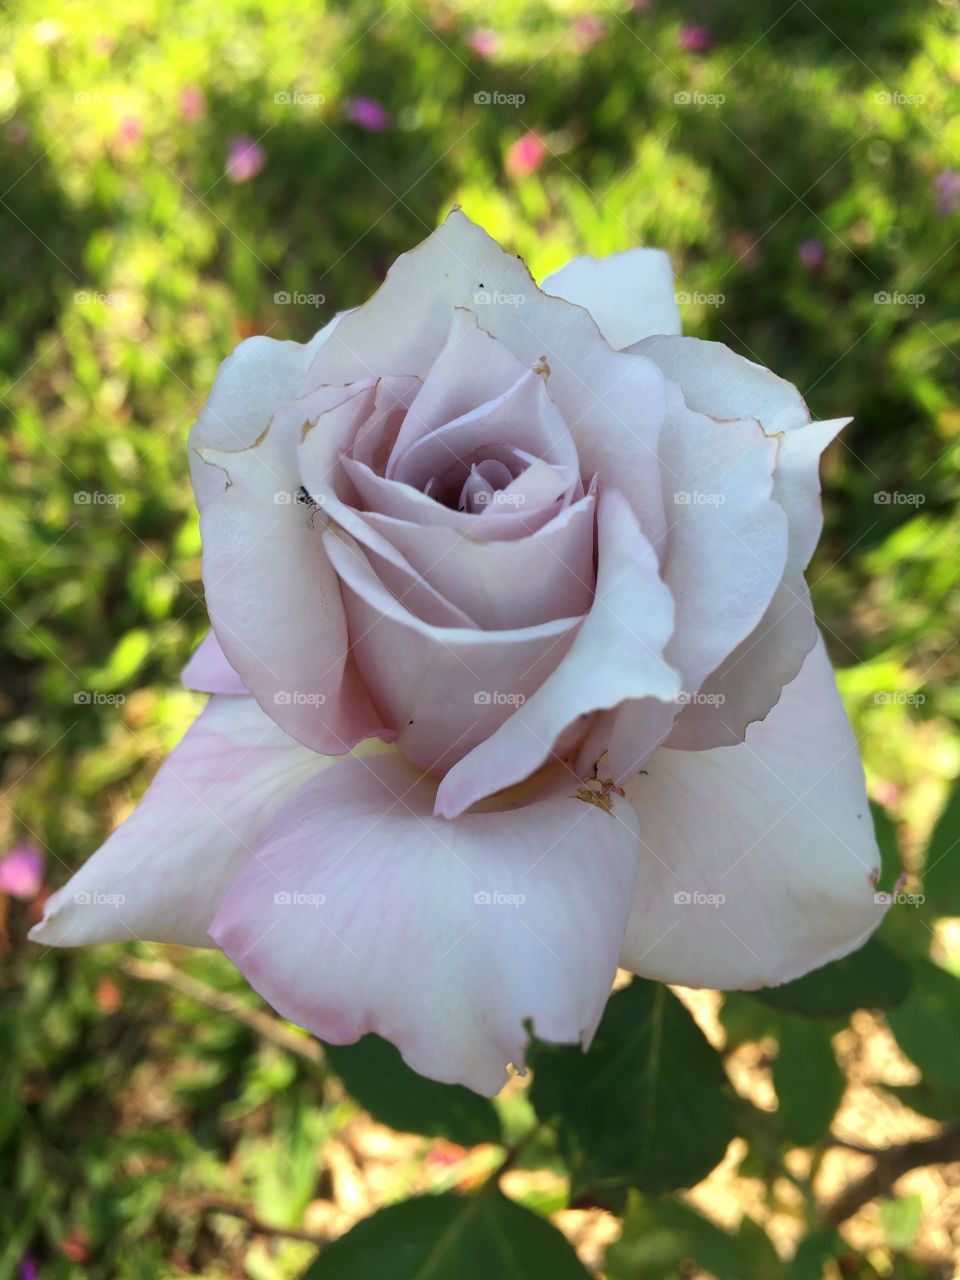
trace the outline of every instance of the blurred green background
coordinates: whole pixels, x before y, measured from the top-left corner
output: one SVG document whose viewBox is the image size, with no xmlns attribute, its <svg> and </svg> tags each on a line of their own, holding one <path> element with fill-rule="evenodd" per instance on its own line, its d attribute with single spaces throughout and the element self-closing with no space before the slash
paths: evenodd
<svg viewBox="0 0 960 1280">
<path fill-rule="evenodd" d="M 421 240 L 455 201 L 541 276 L 573 255 L 657 244 L 672 253 L 686 331 L 725 342 L 795 382 L 818 417 L 856 416 L 824 463 L 826 531 L 809 576 L 886 830 L 890 856 L 921 876 L 926 842 L 960 767 L 958 464 L 960 460 L 960 14 L 956 2 L 714 0 L 610 4 L 277 0 L 23 3 L 0 15 L 0 397 L 2 401 L 0 551 L 2 850 L 33 842 L 45 853 L 47 887 L 57 887 L 127 812 L 203 700 L 178 687 L 178 672 L 205 629 L 197 522 L 187 476 L 185 436 L 224 356 L 254 332 L 301 340 L 372 291 L 395 256 Z M 23 942 L 40 902 L 0 896 L 0 1186 L 0 1276 L 44 1277 L 296 1276 L 317 1252 L 309 1237 L 337 1234 L 367 1210 L 418 1190 L 469 1186 L 495 1158 L 424 1120 L 411 1140 L 368 1124 L 330 1065 L 235 1016 L 259 1007 L 224 959 L 185 953 L 172 958 L 207 994 L 176 989 L 148 947 L 47 955 Z M 893 1198 L 873 1241 L 824 1246 L 824 1258 L 856 1252 L 847 1275 L 948 1275 L 923 1259 L 924 1214 L 933 1224 L 927 1253 L 952 1247 L 940 1207 Z M 960 913 L 953 888 L 924 913 L 904 909 L 884 927 L 905 951 L 960 973 L 948 920 Z M 611 1277 L 691 1275 L 690 1224 L 673 1220 L 659 1263 L 606 1262 Z M 548 1144 L 517 1162 L 554 1178 L 520 1183 L 514 1194 L 542 1214 L 564 1207 L 564 1173 Z M 752 1168 L 773 1197 L 789 1151 L 812 1144 L 781 1133 Z M 728 1046 L 775 1043 L 784 1028 L 740 1019 L 733 999 L 726 1010 Z M 521 1135 L 532 1113 L 521 1088 L 498 1104 L 509 1134 Z M 798 1209 L 776 1207 L 815 1233 L 819 1212 L 808 1180 Z M 955 981 L 934 1006 L 943 1024 L 960 1015 Z M 377 1133 L 393 1153 L 369 1187 Z M 917 1114 L 950 1119 L 942 1091 Z M 579 1246 L 598 1275 L 605 1240 Z M 960 816 L 937 837 L 948 854 Z M 217 1195 L 249 1213 L 217 1213 Z M 655 1211 L 634 1202 L 634 1229 Z"/>
</svg>

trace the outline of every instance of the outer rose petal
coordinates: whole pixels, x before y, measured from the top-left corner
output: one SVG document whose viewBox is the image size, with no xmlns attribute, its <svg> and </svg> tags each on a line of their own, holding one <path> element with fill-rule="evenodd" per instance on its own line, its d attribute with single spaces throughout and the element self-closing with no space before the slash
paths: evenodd
<svg viewBox="0 0 960 1280">
<path fill-rule="evenodd" d="M 641 863 L 621 964 L 634 972 L 668 982 L 724 989 L 779 985 L 857 948 L 881 920 L 884 909 L 873 900 L 879 861 L 857 744 L 838 695 L 828 657 L 821 640 L 766 721 L 751 727 L 743 744 L 702 752 L 660 751 L 626 790 L 639 818 L 642 844 Z M 697 900 L 695 895 L 724 895 L 720 906 Z"/>
<path fill-rule="evenodd" d="M 577 799 L 557 796 L 506 812 L 471 814 L 451 823 L 431 817 L 433 786 L 396 756 L 346 761 L 306 785 L 279 814 L 252 861 L 225 897 L 211 933 L 256 989 L 282 1013 L 331 1043 L 350 1043 L 369 1031 L 395 1042 L 411 1068 L 426 1076 L 493 1095 L 505 1081 L 505 1064 L 524 1062 L 525 1020 L 532 1020 L 537 1035 L 549 1041 L 590 1043 L 609 991 L 636 869 L 636 819 L 629 807 L 614 797 L 611 813 Z"/>
<path fill-rule="evenodd" d="M 322 548 L 323 525 L 311 508 L 297 500 L 300 484 L 295 443 L 302 423 L 338 399 L 357 395 L 352 388 L 329 388 L 284 407 L 254 446 L 239 452 L 204 451 L 203 459 L 220 479 L 220 493 L 201 503 L 204 589 L 211 621 L 227 658 L 266 713 L 303 744 L 328 754 L 342 754 L 382 728 L 349 658 L 346 621 L 338 579 Z"/>
<path fill-rule="evenodd" d="M 215 473 L 202 463 L 198 452 L 204 449 L 240 450 L 251 446 L 261 434 L 281 405 L 306 391 L 305 377 L 314 357 L 340 320 L 338 315 L 306 344 L 277 340 L 258 335 L 241 342 L 221 364 L 208 399 L 190 433 L 189 446 L 191 473 L 198 501 L 222 487 Z"/>
<path fill-rule="evenodd" d="M 614 348 L 621 350 L 650 335 L 681 334 L 681 321 L 676 301 L 673 270 L 668 255 L 660 249 L 636 248 L 601 258 L 586 256 L 573 259 L 542 281 L 541 287 L 544 291 L 585 307 L 592 315 L 603 335 Z"/>
<path fill-rule="evenodd" d="M 308 750 L 283 733 L 249 697 L 213 697 L 161 768 L 136 809 L 60 891 L 47 900 L 44 919 L 29 935 L 36 942 L 60 946 L 140 939 L 210 947 L 207 929 L 225 892 L 250 855 L 274 815 L 302 783 L 331 764 L 331 759 Z"/>
<path fill-rule="evenodd" d="M 665 386 L 656 367 L 642 358 L 614 351 L 601 335 L 592 317 L 583 309 L 540 291 L 520 260 L 505 253 L 485 231 L 456 209 L 424 243 L 396 260 L 379 291 L 365 304 L 343 317 L 315 358 L 309 373 L 311 385 L 348 382 L 369 376 L 370 372 L 426 375 L 447 339 L 454 308 L 475 308 L 477 292 L 522 297 L 522 306 L 494 302 L 483 308 L 483 328 L 506 343 L 521 363 L 531 368 L 545 355 L 550 369 L 548 388 L 577 445 L 582 474 L 619 487 L 630 501 L 648 538 L 657 545 L 665 526 L 655 449 L 665 408 Z"/>
<path fill-rule="evenodd" d="M 810 421 L 809 413 L 801 395 L 793 385 L 764 367 L 738 355 L 721 343 L 689 337 L 654 336 L 633 344 L 631 350 L 652 360 L 670 380 L 680 384 L 688 407 L 716 418 L 733 419 L 756 418 L 769 433 L 793 429 Z"/>
<path fill-rule="evenodd" d="M 765 436 L 756 420 L 720 422 L 688 409 L 674 383 L 668 387 L 668 414 L 660 446 L 665 497 L 670 523 L 662 573 L 676 603 L 676 625 L 664 656 L 681 675 L 685 695 L 696 694 L 706 678 L 758 626 L 779 584 L 788 552 L 788 520 L 773 494 L 777 439 Z M 608 775 L 620 784 L 634 775 L 664 740 L 681 708 L 646 700 L 625 703 L 591 733 L 591 740 L 608 747 Z"/>
<path fill-rule="evenodd" d="M 681 689 L 677 674 L 664 660 L 663 651 L 673 629 L 674 609 L 670 593 L 658 575 L 656 558 L 622 494 L 608 488 L 600 497 L 597 593 L 567 656 L 497 731 L 485 739 L 448 772 L 437 792 L 436 812 L 454 819 L 477 801 L 525 779 L 548 760 L 567 731 L 590 712 L 611 708 L 625 699 L 649 697 L 671 702 Z"/>
<path fill-rule="evenodd" d="M 211 629 L 206 635 L 185 666 L 181 678 L 187 689 L 214 694 L 243 694 L 247 692 L 240 677 L 227 660 L 214 633 Z"/>
</svg>

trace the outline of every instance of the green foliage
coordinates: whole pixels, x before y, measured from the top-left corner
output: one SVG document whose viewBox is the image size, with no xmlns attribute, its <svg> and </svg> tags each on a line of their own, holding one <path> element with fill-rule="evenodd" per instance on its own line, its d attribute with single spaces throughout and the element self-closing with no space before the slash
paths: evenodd
<svg viewBox="0 0 960 1280">
<path fill-rule="evenodd" d="M 875 938 L 871 938 L 858 950 L 794 981 L 778 987 L 764 988 L 751 992 L 752 996 L 773 1008 L 788 1012 L 830 1017 L 849 1013 L 858 1008 L 892 1009 L 903 1002 L 910 989 L 911 977 L 909 967 L 894 953 Z"/>
<path fill-rule="evenodd" d="M 460 1086 L 445 1085 L 424 1079 L 407 1067 L 394 1047 L 377 1036 L 368 1035 L 354 1045 L 326 1047 L 327 1059 L 354 1098 L 377 1119 L 395 1129 L 443 1137 L 466 1146 L 500 1142 L 500 1126 L 495 1110 L 489 1101 Z"/>
<path fill-rule="evenodd" d="M 651 1194 L 694 1184 L 719 1162 L 735 1132 L 730 1090 L 720 1059 L 681 1002 L 663 986 L 637 979 L 611 998 L 588 1055 L 575 1048 L 538 1045 L 532 1059 L 534 1078 L 531 1097 L 540 1120 L 556 1124 L 573 1179 L 573 1194 L 600 1200 L 612 1193 L 616 1204 L 625 1185 Z"/>
<path fill-rule="evenodd" d="M 462 1280 L 487 1280 L 491 1277 L 509 1277 L 513 1280 L 539 1280 L 547 1276 L 563 1280 L 584 1280 L 589 1275 L 561 1234 L 540 1218 L 494 1191 L 468 1199 L 452 1196 L 416 1198 L 380 1211 L 325 1250 L 316 1264 L 305 1273 L 304 1280 L 352 1280 L 361 1275 L 367 1280 L 439 1280 L 440 1276 Z"/>
</svg>

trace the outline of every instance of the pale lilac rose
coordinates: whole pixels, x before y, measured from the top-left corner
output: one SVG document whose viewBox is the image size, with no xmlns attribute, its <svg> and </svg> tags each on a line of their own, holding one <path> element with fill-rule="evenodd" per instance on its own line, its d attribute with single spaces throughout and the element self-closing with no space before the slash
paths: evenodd
<svg viewBox="0 0 960 1280">
<path fill-rule="evenodd" d="M 651 248 L 571 262 L 537 286 L 522 263 L 457 210 L 417 249 L 400 257 L 368 303 L 337 318 L 306 345 L 252 337 L 227 358 L 189 440 L 201 522 L 205 591 L 213 629 L 187 666 L 185 683 L 212 696 L 133 814 L 50 902 L 35 939 L 57 946 L 136 938 L 222 948 L 275 1009 L 333 1044 L 374 1032 L 391 1040 L 419 1073 L 493 1094 L 524 1057 L 529 1025 L 546 1041 L 590 1044 L 618 965 L 648 977 L 697 986 L 745 988 L 785 982 L 860 945 L 883 915 L 873 890 L 879 865 L 859 756 L 811 610 L 804 572 L 821 530 L 818 458 L 847 419 L 813 423 L 795 388 L 719 344 L 682 337 L 667 257 Z"/>
</svg>

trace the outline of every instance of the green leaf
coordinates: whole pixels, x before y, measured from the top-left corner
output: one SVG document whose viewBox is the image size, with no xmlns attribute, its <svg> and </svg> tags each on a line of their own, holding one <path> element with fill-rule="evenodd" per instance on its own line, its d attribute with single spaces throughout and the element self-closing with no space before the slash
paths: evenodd
<svg viewBox="0 0 960 1280">
<path fill-rule="evenodd" d="M 353 1045 L 324 1047 L 327 1059 L 355 1100 L 378 1120 L 396 1130 L 446 1138 L 467 1147 L 485 1143 L 501 1142 L 500 1123 L 491 1101 L 461 1086 L 442 1084 L 421 1077 L 404 1063 L 398 1051 L 381 1037 L 369 1034 Z"/>
<path fill-rule="evenodd" d="M 926 960 L 919 959 L 912 962 L 913 988 L 910 998 L 901 1008 L 888 1012 L 887 1020 L 901 1049 L 920 1068 L 924 1075 L 938 1081 L 949 1082 L 960 1079 L 960 980 L 938 966 Z"/>
<path fill-rule="evenodd" d="M 719 1162 L 735 1132 L 730 1091 L 721 1060 L 683 1005 L 664 985 L 636 980 L 611 998 L 588 1055 L 573 1047 L 535 1045 L 530 1056 L 534 1072 L 531 1099 L 541 1121 L 557 1121 L 559 1142 L 572 1173 L 574 1199 L 586 1191 L 629 1184 L 650 1194 L 695 1184 Z"/>
<path fill-rule="evenodd" d="M 779 1103 L 778 1112 L 784 1136 L 788 1143 L 798 1146 L 812 1146 L 825 1136 L 844 1091 L 845 1078 L 833 1051 L 831 1036 L 835 1028 L 821 1021 L 798 1017 L 784 1017 L 779 1036 L 779 1052 L 772 1069 L 773 1081 Z"/>
<path fill-rule="evenodd" d="M 903 1198 L 887 1199 L 880 1202 L 879 1209 L 880 1222 L 888 1243 L 894 1249 L 901 1251 L 908 1249 L 913 1243 L 920 1225 L 923 1211 L 923 1203 L 920 1194 L 914 1193 Z"/>
<path fill-rule="evenodd" d="M 923 886 L 929 908 L 937 915 L 960 915 L 960 783 L 954 788 L 932 834 L 926 853 Z"/>
<path fill-rule="evenodd" d="M 735 1234 L 716 1226 L 683 1202 L 672 1200 L 649 1201 L 632 1193 L 620 1238 L 607 1250 L 604 1267 L 608 1280 L 682 1280 L 691 1273 L 690 1261 L 698 1264 L 698 1269 L 719 1277 L 749 1277 L 753 1280 L 771 1280 L 781 1271 L 778 1257 L 764 1230 L 745 1216 Z"/>
<path fill-rule="evenodd" d="M 791 982 L 778 987 L 759 989 L 749 993 L 754 998 L 779 1010 L 816 1016 L 836 1016 L 850 1013 L 859 1008 L 890 1009 L 900 1005 L 909 993 L 911 980 L 910 969 L 898 956 L 872 937 L 859 950 Z"/>
<path fill-rule="evenodd" d="M 588 1280 L 588 1273 L 565 1238 L 551 1224 L 495 1191 L 489 1189 L 470 1199 L 452 1195 L 418 1197 L 387 1208 L 364 1220 L 323 1251 L 301 1280 L 422 1280 L 543 1280 Z"/>
<path fill-rule="evenodd" d="M 801 1241 L 793 1258 L 784 1271 L 783 1280 L 823 1280 L 826 1263 L 849 1251 L 849 1246 L 832 1227 L 822 1227 L 814 1230 Z"/>
</svg>

